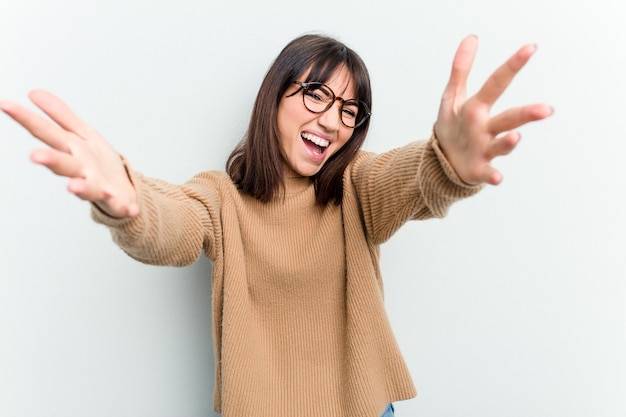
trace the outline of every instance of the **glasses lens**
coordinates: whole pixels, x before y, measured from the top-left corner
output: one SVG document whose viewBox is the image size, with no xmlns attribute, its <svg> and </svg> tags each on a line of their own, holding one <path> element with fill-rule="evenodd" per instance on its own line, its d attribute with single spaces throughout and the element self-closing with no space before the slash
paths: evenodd
<svg viewBox="0 0 626 417">
<path fill-rule="evenodd" d="M 328 88 L 321 84 L 312 84 L 304 88 L 303 94 L 305 106 L 311 111 L 317 113 L 326 111 L 328 107 L 332 104 L 335 98 L 334 94 Z"/>
<path fill-rule="evenodd" d="M 355 101 L 348 101 L 343 104 L 341 112 L 342 121 L 345 125 L 349 127 L 355 127 L 364 112 L 360 108 L 359 103 Z"/>
<path fill-rule="evenodd" d="M 361 101 L 357 101 L 351 100 L 346 102 L 345 102 L 342 108 L 342 121 L 346 126 L 354 128 L 359 126 L 366 121 L 369 116 L 369 109 L 367 105 Z"/>
</svg>

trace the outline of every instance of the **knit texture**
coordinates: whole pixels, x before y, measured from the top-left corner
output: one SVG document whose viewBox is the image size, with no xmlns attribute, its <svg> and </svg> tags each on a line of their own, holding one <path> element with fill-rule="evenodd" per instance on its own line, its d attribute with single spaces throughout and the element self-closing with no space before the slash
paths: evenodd
<svg viewBox="0 0 626 417">
<path fill-rule="evenodd" d="M 213 261 L 213 323 L 216 366 L 214 408 L 225 417 L 379 417 L 389 402 L 412 398 L 417 393 L 391 330 L 384 307 L 383 286 L 379 265 L 379 245 L 388 239 L 408 220 L 444 216 L 451 203 L 478 191 L 480 187 L 464 185 L 449 166 L 434 138 L 378 155 L 362 151 L 344 173 L 344 199 L 342 205 L 316 206 L 314 187 L 308 178 L 287 178 L 285 194 L 269 203 L 263 203 L 238 191 L 226 173 L 214 171 L 201 173 L 182 186 L 174 185 L 129 171 L 139 195 L 141 214 L 133 219 L 113 219 L 94 209 L 93 217 L 110 228 L 114 241 L 132 257 L 142 262 L 161 265 L 184 265 L 194 262 L 202 251 Z"/>
</svg>

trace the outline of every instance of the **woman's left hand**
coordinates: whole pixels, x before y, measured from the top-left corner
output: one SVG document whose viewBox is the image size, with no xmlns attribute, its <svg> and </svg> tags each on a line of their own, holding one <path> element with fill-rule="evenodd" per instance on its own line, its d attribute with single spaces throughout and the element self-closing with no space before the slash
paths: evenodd
<svg viewBox="0 0 626 417">
<path fill-rule="evenodd" d="M 485 183 L 496 185 L 502 181 L 502 175 L 491 166 L 492 159 L 498 156 L 505 155 L 512 151 L 520 140 L 520 134 L 514 130 L 529 122 L 548 118 L 554 110 L 546 104 L 534 104 L 508 109 L 494 116 L 490 116 L 490 109 L 536 50 L 536 45 L 526 45 L 520 49 L 490 76 L 476 95 L 466 99 L 466 83 L 479 43 L 475 36 L 468 36 L 461 43 L 455 55 L 450 78 L 443 95 L 437 120 L 434 126 L 434 132 L 444 153 L 459 177 L 468 184 L 478 184 Z"/>
</svg>

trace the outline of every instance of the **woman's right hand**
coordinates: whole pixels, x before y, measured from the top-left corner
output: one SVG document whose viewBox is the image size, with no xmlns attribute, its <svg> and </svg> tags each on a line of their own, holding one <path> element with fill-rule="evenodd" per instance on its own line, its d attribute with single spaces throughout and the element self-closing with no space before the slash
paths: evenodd
<svg viewBox="0 0 626 417">
<path fill-rule="evenodd" d="M 35 163 L 45 166 L 55 173 L 69 178 L 68 190 L 83 200 L 91 201 L 107 214 L 115 218 L 134 217 L 139 213 L 137 194 L 119 154 L 98 133 L 85 123 L 61 100 L 48 92 L 41 90 L 34 90 L 29 95 L 30 100 L 53 120 L 50 120 L 15 103 L 7 101 L 0 101 L 0 109 L 6 113 L 49 147 L 34 150 L 31 154 L 31 160 Z"/>
</svg>

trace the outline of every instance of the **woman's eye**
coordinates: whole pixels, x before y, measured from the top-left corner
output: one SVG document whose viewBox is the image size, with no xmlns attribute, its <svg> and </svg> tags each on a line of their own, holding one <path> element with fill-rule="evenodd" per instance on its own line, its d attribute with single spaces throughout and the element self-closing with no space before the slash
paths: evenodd
<svg viewBox="0 0 626 417">
<path fill-rule="evenodd" d="M 356 118 L 356 117 L 358 113 L 358 109 L 354 107 L 350 106 L 344 106 L 342 110 L 343 114 L 347 117 L 352 118 Z"/>
<path fill-rule="evenodd" d="M 307 91 L 306 93 L 307 97 L 315 101 L 323 101 L 323 99 L 319 92 L 315 90 L 311 90 L 313 91 Z"/>
</svg>

